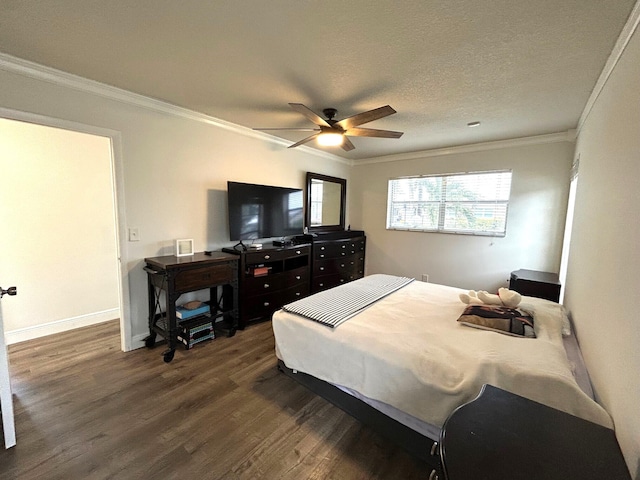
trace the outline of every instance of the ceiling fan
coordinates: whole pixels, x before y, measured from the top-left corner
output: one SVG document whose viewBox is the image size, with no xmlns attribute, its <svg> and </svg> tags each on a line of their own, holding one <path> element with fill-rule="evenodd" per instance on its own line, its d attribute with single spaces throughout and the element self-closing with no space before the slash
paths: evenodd
<svg viewBox="0 0 640 480">
<path fill-rule="evenodd" d="M 354 115 L 339 121 L 333 119 L 338 111 L 334 108 L 327 108 L 323 110 L 326 120 L 301 103 L 288 103 L 292 108 L 306 117 L 320 128 L 255 128 L 254 130 L 266 131 L 273 130 L 306 131 L 311 131 L 315 133 L 293 144 L 287 148 L 293 148 L 315 139 L 323 146 L 341 146 L 344 151 L 352 151 L 355 147 L 348 137 L 350 136 L 392 138 L 400 138 L 404 132 L 364 128 L 358 126 L 396 113 L 394 109 L 388 105 Z"/>
</svg>

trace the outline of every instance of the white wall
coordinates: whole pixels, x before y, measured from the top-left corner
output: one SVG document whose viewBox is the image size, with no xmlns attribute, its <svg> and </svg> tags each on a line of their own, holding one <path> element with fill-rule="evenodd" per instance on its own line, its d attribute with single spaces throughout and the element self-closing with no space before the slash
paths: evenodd
<svg viewBox="0 0 640 480">
<path fill-rule="evenodd" d="M 352 228 L 363 228 L 367 234 L 366 274 L 383 272 L 421 279 L 421 274 L 428 273 L 430 282 L 456 286 L 461 288 L 494 291 L 507 284 L 510 272 L 522 268 L 558 272 L 569 186 L 569 174 L 573 151 L 573 143 L 566 141 L 518 146 L 497 142 L 491 150 L 485 145 L 476 152 L 458 148 L 459 152 L 406 160 L 381 163 L 370 163 L 354 167 L 352 175 L 353 194 L 351 203 L 361 207 L 352 211 Z M 449 173 L 501 169 L 513 169 L 506 237 L 493 237 L 386 230 L 386 210 L 388 179 L 400 176 Z"/>
<path fill-rule="evenodd" d="M 116 228 L 111 161 L 111 142 L 108 138 L 4 119 L 0 119 L 0 201 L 4 212 L 0 217 L 0 250 L 2 254 L 3 286 L 17 285 L 19 294 L 4 304 L 4 321 L 7 340 L 11 343 L 119 317 Z"/>
<path fill-rule="evenodd" d="M 580 161 L 573 229 L 564 303 L 570 310 L 581 347 L 598 398 L 614 419 L 617 437 L 634 478 L 640 478 L 640 319 L 638 313 L 638 301 L 640 286 L 640 227 L 639 221 L 640 199 L 640 34 L 636 31 L 600 94 L 579 133 L 576 151 Z"/>
<path fill-rule="evenodd" d="M 87 91 L 77 79 L 71 78 L 71 83 L 80 83 L 80 88 L 70 88 L 60 84 L 55 77 L 53 82 L 36 79 L 30 69 L 25 76 L 17 70 L 0 70 L 0 107 L 52 117 L 120 132 L 122 168 L 124 192 L 118 200 L 123 207 L 126 226 L 139 228 L 140 242 L 127 242 L 122 255 L 125 260 L 124 271 L 129 288 L 130 308 L 123 313 L 130 319 L 133 347 L 138 347 L 147 332 L 147 302 L 146 275 L 142 269 L 144 258 L 173 253 L 174 239 L 193 237 L 196 251 L 219 248 L 229 245 L 226 212 L 226 181 L 231 180 L 304 188 L 306 171 L 311 171 L 349 179 L 349 167 L 343 163 L 299 149 L 291 149 L 263 140 L 257 135 L 246 135 L 199 120 L 197 115 L 165 113 L 175 111 L 164 106 L 146 108 L 130 102 L 127 94 L 116 92 L 124 101 L 108 98 L 101 88 L 90 85 L 90 90 L 96 90 L 98 94 Z"/>
</svg>

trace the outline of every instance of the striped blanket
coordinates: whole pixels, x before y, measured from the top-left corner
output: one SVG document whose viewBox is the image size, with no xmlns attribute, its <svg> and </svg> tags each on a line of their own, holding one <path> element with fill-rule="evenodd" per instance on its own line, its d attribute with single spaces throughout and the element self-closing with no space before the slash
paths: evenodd
<svg viewBox="0 0 640 480">
<path fill-rule="evenodd" d="M 334 328 L 363 310 L 372 304 L 399 289 L 412 282 L 415 279 L 382 274 L 375 274 L 313 295 L 283 306 L 284 311 L 297 314 L 315 321 L 327 326 Z"/>
</svg>

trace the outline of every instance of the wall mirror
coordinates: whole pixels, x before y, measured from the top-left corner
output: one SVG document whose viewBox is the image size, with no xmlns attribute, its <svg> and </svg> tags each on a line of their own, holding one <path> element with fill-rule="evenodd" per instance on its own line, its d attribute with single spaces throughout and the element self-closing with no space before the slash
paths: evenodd
<svg viewBox="0 0 640 480">
<path fill-rule="evenodd" d="M 318 232 L 327 231 L 344 230 L 345 226 L 346 190 L 346 180 L 338 178 L 315 173 L 307 172 L 307 192 L 306 225 L 310 232 Z"/>
</svg>

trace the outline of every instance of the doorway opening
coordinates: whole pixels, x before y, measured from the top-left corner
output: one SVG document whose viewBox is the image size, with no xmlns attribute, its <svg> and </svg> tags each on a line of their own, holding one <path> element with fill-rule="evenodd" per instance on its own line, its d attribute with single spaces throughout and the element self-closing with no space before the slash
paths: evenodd
<svg viewBox="0 0 640 480">
<path fill-rule="evenodd" d="M 124 293 L 126 278 L 122 274 L 122 217 L 122 186 L 119 156 L 120 137 L 118 132 L 37 115 L 0 109 L 0 150 L 3 166 L 1 191 L 3 204 L 13 206 L 3 219 L 0 235 L 0 246 L 8 255 L 2 266 L 3 282 L 18 286 L 20 294 L 4 308 L 4 327 L 8 343 L 15 343 L 119 318 L 121 350 L 130 350 L 129 325 Z"/>
</svg>

